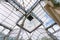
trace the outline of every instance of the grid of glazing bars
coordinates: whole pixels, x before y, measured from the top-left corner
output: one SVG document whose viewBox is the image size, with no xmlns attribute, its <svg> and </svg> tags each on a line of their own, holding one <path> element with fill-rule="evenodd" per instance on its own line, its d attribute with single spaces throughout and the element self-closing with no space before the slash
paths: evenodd
<svg viewBox="0 0 60 40">
<path fill-rule="evenodd" d="M 14 3 L 14 0 L 9 2 L 9 3 L 16 7 L 14 4 L 17 4 L 17 3 Z M 18 23 L 22 19 L 21 18 L 17 21 L 17 25 Z M 34 4 L 35 7 L 38 4 L 38 1 L 36 5 Z M 29 12 L 25 10 L 24 12 Z M 30 31 L 28 31 L 30 34 L 32 31 L 31 32 Z M 26 29 L 22 28 L 27 31 Z M 43 22 L 40 20 L 40 22 Z M 32 10 L 33 8 L 31 8 Z M 42 23 L 40 25 L 42 25 Z M 20 25 L 18 25 L 19 27 Z M 39 26 L 36 29 L 38 28 Z M 34 31 L 35 29 L 33 30 Z M 17 5 L 18 6 L 18 5 Z M 22 7 L 23 8 L 23 7 Z M 21 9 L 21 8 L 20 8 Z M 30 10 L 29 11 L 30 11 Z M 29 13 L 30 14 L 30 13 Z M 33 15 L 32 15 L 33 16 Z"/>
<path fill-rule="evenodd" d="M 11 5 L 9 3 L 10 7 L 4 3 L 2 3 L 0 4 L 2 7 L 0 7 L 0 11 L 2 11 L 0 12 L 0 23 L 2 23 L 3 24 L 4 23 L 4 25 L 6 25 L 8 27 L 8 25 L 11 25 L 11 27 L 9 26 L 11 29 L 13 29 L 15 27 L 16 24 L 13 25 L 10 23 L 12 21 L 13 23 L 16 23 L 17 22 L 21 15 L 19 16 L 19 13 L 17 14 L 13 12 L 10 12 L 8 9 L 5 10 L 5 6 L 8 6 L 10 8 L 10 10 L 12 10 L 11 8 L 12 8 Z M 5 14 L 5 11 L 6 13 L 9 13 L 9 14 Z M 8 22 L 6 20 L 9 20 L 10 22 Z M 41 16 L 44 15 L 44 13 Z M 42 18 L 46 16 L 43 16 Z M 17 20 L 17 21 L 14 21 L 14 20 Z M 14 17 L 17 16 L 16 18 Z M 39 12 L 40 10 L 38 10 Z M 9 14 L 11 14 L 10 16 Z M 39 16 L 37 16 L 38 18 Z M 12 26 L 13 28 L 11 28 Z M 15 19 L 18 18 L 18 19 Z M 42 21 L 45 22 L 45 21 Z M 6 7 L 6 8 L 8 8 Z M 8 3 L 7 4 L 8 4 Z M 3 8 L 2 8 L 3 7 Z M 11 7 L 11 8 L 10 8 Z M 7 11 L 8 10 L 8 11 Z M 10 12 L 10 13 L 9 12 Z M 34 13 L 34 12 L 33 13 Z M 4 14 L 3 14 L 4 13 Z M 12 14 L 11 14 L 12 13 Z M 38 13 L 39 14 L 39 13 Z M 5 15 L 4 14 L 5 14 Z M 13 15 L 12 15 L 13 14 Z M 16 14 L 16 15 L 15 14 Z M 19 17 L 18 17 L 19 16 Z M 11 17 L 12 17 L 12 18 Z M 10 18 L 11 18 L 11 19 Z M 54 23 L 54 22 L 53 22 Z M 48 25 L 49 25 L 49 24 Z"/>
<path fill-rule="evenodd" d="M 17 3 L 23 7 L 24 7 L 26 11 L 30 9 L 35 3 L 36 2 L 39 0 L 13 0 L 17 2 L 15 3 Z"/>
<path fill-rule="evenodd" d="M 10 4 L 4 2 L 4 3 L 2 3 L 0 4 L 1 7 L 0 7 L 0 20 L 2 20 L 0 21 L 0 24 L 3 24 L 3 25 L 7 26 L 9 29 L 13 29 L 16 26 L 16 23 L 19 20 L 19 18 L 21 18 L 23 14 L 20 13 L 19 11 L 16 11 L 16 9 L 14 8 Z M 8 27 L 9 26 L 9 27 Z"/>
<path fill-rule="evenodd" d="M 0 13 L 1 17 L 4 17 L 0 19 L 4 21 L 1 21 L 1 24 L 4 24 L 6 26 L 6 25 L 9 25 L 9 26 L 11 29 L 14 28 L 16 26 L 16 23 L 19 19 L 21 15 L 24 15 L 18 12 L 17 13 L 15 11 L 11 11 L 11 10 L 15 10 L 14 8 L 12 9 L 10 4 L 6 4 L 6 3 L 1 3 L 1 8 L 0 11 L 2 12 Z M 44 22 L 44 25 L 48 24 L 48 22 L 49 20 L 51 21 L 52 19 L 46 14 L 46 12 L 45 13 L 40 4 L 39 4 L 35 7 L 34 10 L 32 11 L 34 14 L 35 15 Z M 45 16 L 49 17 L 49 19 L 46 18 Z M 3 10 L 3 8 L 5 9 L 7 9 L 7 10 Z M 44 21 L 47 20 L 47 23 Z M 8 13 L 7 16 L 6 13 Z M 38 8 L 39 10 L 37 10 Z M 8 12 L 7 10 L 9 10 Z M 54 21 L 52 21 L 54 23 Z M 9 6 L 7 7 L 7 6 Z M 2 7 L 4 7 L 2 8 Z M 6 12 L 4 13 L 4 12 Z M 43 19 L 45 19 L 43 20 Z M 37 7 L 37 8 L 36 8 Z M 35 10 L 35 11 L 34 10 Z M 11 12 L 10 12 L 11 11 Z M 9 13 L 10 12 L 10 13 Z M 17 14 L 18 13 L 18 14 Z M 50 19 L 51 19 L 51 20 Z M 50 22 L 49 22 L 50 23 Z M 51 25 L 51 24 L 50 25 Z M 7 27 L 8 27 L 8 26 Z"/>
</svg>

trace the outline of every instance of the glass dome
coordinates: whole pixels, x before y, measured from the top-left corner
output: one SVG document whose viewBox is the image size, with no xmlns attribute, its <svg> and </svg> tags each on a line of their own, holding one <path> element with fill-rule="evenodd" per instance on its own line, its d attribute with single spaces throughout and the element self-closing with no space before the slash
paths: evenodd
<svg viewBox="0 0 60 40">
<path fill-rule="evenodd" d="M 0 3 L 0 40 L 45 40 L 46 37 L 46 40 L 48 39 L 49 40 L 60 40 L 60 26 L 49 16 L 47 11 L 46 11 L 44 7 L 46 4 L 46 2 L 45 1 L 37 0 L 2 0 Z"/>
</svg>

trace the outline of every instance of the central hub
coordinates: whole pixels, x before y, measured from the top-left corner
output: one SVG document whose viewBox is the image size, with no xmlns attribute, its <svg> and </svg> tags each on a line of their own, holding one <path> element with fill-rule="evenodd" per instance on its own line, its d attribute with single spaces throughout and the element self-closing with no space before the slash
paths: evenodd
<svg viewBox="0 0 60 40">
<path fill-rule="evenodd" d="M 30 33 L 36 30 L 41 24 L 41 22 L 37 21 L 39 20 L 34 17 L 35 16 L 30 15 L 26 18 L 25 16 L 17 22 L 17 25 L 23 29 L 29 32 Z M 20 25 L 23 23 L 23 26 Z M 25 18 L 25 22 L 24 20 Z"/>
<path fill-rule="evenodd" d="M 33 18 L 30 14 L 27 18 L 27 19 L 31 21 Z"/>
</svg>

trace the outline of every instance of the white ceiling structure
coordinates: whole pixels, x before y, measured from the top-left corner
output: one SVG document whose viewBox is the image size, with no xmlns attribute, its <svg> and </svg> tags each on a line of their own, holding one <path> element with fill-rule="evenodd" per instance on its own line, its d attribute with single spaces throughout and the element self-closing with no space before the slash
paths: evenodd
<svg viewBox="0 0 60 40">
<path fill-rule="evenodd" d="M 58 24 L 49 16 L 47 12 L 44 8 L 45 4 L 46 5 L 45 1 L 35 0 L 8 0 L 8 3 L 7 0 L 6 1 L 2 0 L 4 1 L 0 1 L 0 40 L 43 40 L 44 37 L 50 38 L 52 40 L 60 40 L 60 34 L 59 36 L 60 32 L 60 28 Z"/>
</svg>

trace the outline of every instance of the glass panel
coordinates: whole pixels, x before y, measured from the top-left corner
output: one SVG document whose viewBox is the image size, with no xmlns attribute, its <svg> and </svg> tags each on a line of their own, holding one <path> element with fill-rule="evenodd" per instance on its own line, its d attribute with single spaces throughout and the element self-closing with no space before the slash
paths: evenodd
<svg viewBox="0 0 60 40">
<path fill-rule="evenodd" d="M 5 34 L 3 35 L 8 35 L 10 31 L 9 29 L 4 28 L 4 26 L 0 26 L 0 33 Z"/>
<path fill-rule="evenodd" d="M 33 11 L 33 12 L 39 19 L 43 21 L 43 24 L 45 27 L 46 28 L 55 23 L 53 19 L 50 17 L 49 16 L 44 10 L 41 6 L 42 5 L 38 4 Z"/>
<path fill-rule="evenodd" d="M 52 33 L 55 31 L 51 28 L 49 28 L 48 31 Z"/>
<path fill-rule="evenodd" d="M 14 37 L 16 38 L 18 35 L 20 31 L 20 28 L 16 28 L 15 30 L 14 28 L 12 32 L 11 30 L 9 37 L 15 38 Z"/>
<path fill-rule="evenodd" d="M 10 31 L 11 30 L 5 29 L 2 33 L 6 35 L 10 32 Z"/>
<path fill-rule="evenodd" d="M 53 27 L 55 31 L 59 30 L 60 28 L 60 26 L 58 25 L 54 25 Z"/>
<path fill-rule="evenodd" d="M 24 6 L 25 10 L 27 10 L 31 8 L 36 1 L 39 1 L 37 0 L 16 0 L 18 4 L 20 4 L 23 8 Z"/>
<path fill-rule="evenodd" d="M 45 15 L 46 19 L 45 23 L 44 21 L 44 26 L 47 27 L 48 27 L 53 24 L 55 23 L 55 21 L 47 15 Z"/>
<path fill-rule="evenodd" d="M 1 5 L 0 10 L 0 23 L 6 26 L 7 27 L 12 29 L 16 24 L 17 21 L 21 18 L 23 14 L 20 12 L 16 11 L 14 7 L 12 5 L 11 7 L 9 3 L 2 3 L 4 2 L 0 3 L 0 7 Z"/>
</svg>

